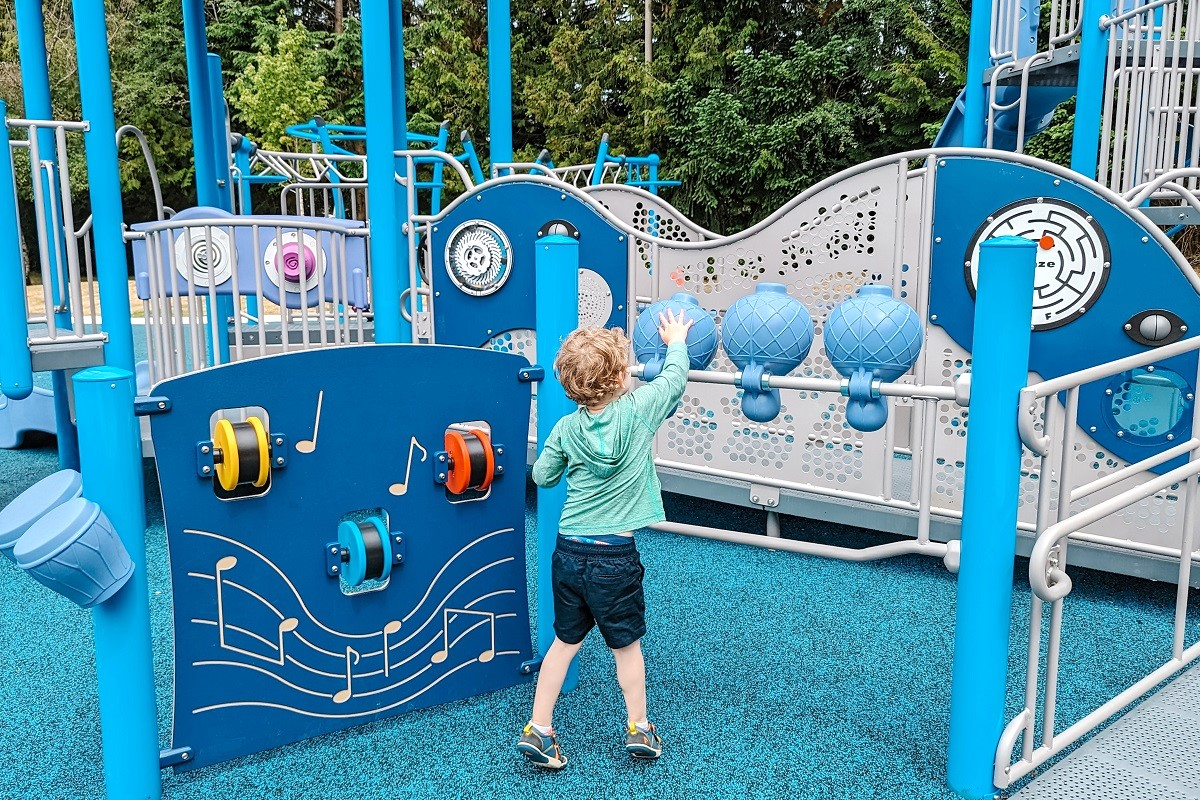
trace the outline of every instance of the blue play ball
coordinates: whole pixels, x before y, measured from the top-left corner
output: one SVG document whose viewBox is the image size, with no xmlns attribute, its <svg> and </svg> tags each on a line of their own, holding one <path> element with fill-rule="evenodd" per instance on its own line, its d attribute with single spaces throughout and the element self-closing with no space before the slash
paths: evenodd
<svg viewBox="0 0 1200 800">
<path fill-rule="evenodd" d="M 826 352 L 834 368 L 847 378 L 860 369 L 873 374 L 875 379 L 887 382 L 894 380 L 908 371 L 917 360 L 923 343 L 923 335 L 916 311 L 908 305 L 893 298 L 890 287 L 870 285 L 861 287 L 857 297 L 844 301 L 832 311 L 824 327 L 824 341 Z"/>
<path fill-rule="evenodd" d="M 633 330 L 633 345 L 636 359 L 646 367 L 642 375 L 645 380 L 651 380 L 659 374 L 665 361 L 666 347 L 658 332 L 660 313 L 670 308 L 676 315 L 682 312 L 687 318 L 694 321 L 686 339 L 691 370 L 704 370 L 710 365 L 716 353 L 718 342 L 716 323 L 708 312 L 701 307 L 697 299 L 688 293 L 675 293 L 669 300 L 660 300 L 650 305 L 639 314 Z"/>
<path fill-rule="evenodd" d="M 721 334 L 722 345 L 730 359 L 738 368 L 744 370 L 752 361 L 767 372 L 778 375 L 785 375 L 801 364 L 807 356 L 814 338 L 814 325 L 810 314 L 802 303 L 789 295 L 784 284 L 760 283 L 754 293 L 740 298 L 731 305 L 724 317 Z"/>
</svg>

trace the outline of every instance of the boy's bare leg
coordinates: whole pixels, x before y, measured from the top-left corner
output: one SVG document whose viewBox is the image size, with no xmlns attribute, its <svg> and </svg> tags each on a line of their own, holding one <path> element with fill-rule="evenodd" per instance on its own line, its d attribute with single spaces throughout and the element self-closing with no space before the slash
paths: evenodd
<svg viewBox="0 0 1200 800">
<path fill-rule="evenodd" d="M 545 727 L 551 727 L 553 712 L 571 662 L 583 643 L 566 644 L 556 637 L 546 654 L 541 665 L 537 682 L 532 716 L 531 720 L 534 724 Z"/>
<path fill-rule="evenodd" d="M 629 724 L 645 723 L 647 719 L 646 685 L 644 660 L 639 640 L 630 645 L 612 651 L 615 659 L 618 681 L 623 693 L 627 709 Z"/>
</svg>

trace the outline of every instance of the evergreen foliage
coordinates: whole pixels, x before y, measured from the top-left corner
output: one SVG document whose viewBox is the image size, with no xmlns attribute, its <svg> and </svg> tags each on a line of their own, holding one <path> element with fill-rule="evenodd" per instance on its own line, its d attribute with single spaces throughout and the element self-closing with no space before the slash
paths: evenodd
<svg viewBox="0 0 1200 800">
<path fill-rule="evenodd" d="M 702 225 L 727 233 L 752 224 L 816 181 L 861 161 L 928 144 L 962 84 L 966 53 L 967 9 L 963 0 L 661 0 L 653 2 L 654 50 L 652 64 L 644 61 L 644 4 L 619 0 L 545 0 L 539 4 L 513 4 L 514 151 L 518 160 L 531 160 L 545 146 L 558 165 L 591 162 L 601 135 L 608 132 L 615 152 L 660 154 L 665 176 L 685 181 L 667 197 Z M 363 122 L 360 12 L 358 0 L 208 0 L 208 47 L 221 55 L 233 128 L 268 148 L 306 148 L 283 133 L 285 127 L 319 114 L 329 121 Z M 180 0 L 109 0 L 109 22 L 117 122 L 136 126 L 148 134 L 168 204 L 179 209 L 195 203 Z M 449 120 L 453 131 L 470 130 L 482 157 L 487 157 L 487 0 L 410 0 L 405 3 L 408 110 L 412 128 L 432 133 L 442 120 Z M 80 119 L 69 1 L 47 0 L 46 15 L 56 116 Z M 0 0 L 0 92 L 14 117 L 22 112 L 13 0 Z M 134 143 L 122 147 L 126 218 L 132 222 L 154 217 L 145 163 Z M 82 158 L 73 176 L 83 179 Z"/>
</svg>

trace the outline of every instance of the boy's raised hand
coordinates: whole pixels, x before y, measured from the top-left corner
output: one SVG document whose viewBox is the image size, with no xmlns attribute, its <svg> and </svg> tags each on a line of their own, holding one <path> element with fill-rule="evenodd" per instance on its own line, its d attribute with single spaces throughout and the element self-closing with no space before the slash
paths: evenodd
<svg viewBox="0 0 1200 800">
<path fill-rule="evenodd" d="M 669 345 L 675 342 L 683 342 L 695 321 L 686 318 L 686 313 L 681 310 L 677 316 L 671 309 L 667 309 L 658 315 L 660 324 L 658 331 L 664 343 Z"/>
</svg>

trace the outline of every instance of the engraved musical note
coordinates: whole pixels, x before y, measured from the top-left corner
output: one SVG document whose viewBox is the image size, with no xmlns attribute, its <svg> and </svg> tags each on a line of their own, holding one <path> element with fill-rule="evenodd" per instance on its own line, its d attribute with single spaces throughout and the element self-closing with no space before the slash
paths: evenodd
<svg viewBox="0 0 1200 800">
<path fill-rule="evenodd" d="M 411 468 L 413 461 L 414 450 L 419 449 L 422 454 L 420 461 L 425 462 L 427 455 L 427 450 L 420 444 L 414 435 L 411 440 L 405 477 L 404 481 L 392 484 L 389 488 L 389 492 L 395 496 L 403 496 L 407 491 L 409 478 L 411 473 Z"/>
<path fill-rule="evenodd" d="M 481 664 L 491 661 L 495 654 L 495 614 L 491 612 L 484 612 L 465 609 L 444 608 L 443 613 L 443 630 L 441 634 L 444 646 L 441 650 L 436 651 L 431 657 L 431 662 L 435 664 L 444 662 L 448 656 L 449 649 L 452 645 L 448 637 L 450 618 L 451 614 L 486 618 L 489 627 L 491 642 L 491 647 L 481 652 L 478 658 Z"/>
<path fill-rule="evenodd" d="M 215 566 L 217 613 L 218 633 L 219 646 L 224 649 L 227 645 L 225 639 L 225 626 L 223 602 L 223 577 L 222 573 L 235 567 L 237 563 L 237 558 L 231 555 L 219 559 Z"/>
<path fill-rule="evenodd" d="M 345 689 L 339 691 L 332 696 L 332 699 L 335 704 L 342 704 L 351 698 L 353 694 L 352 687 L 352 665 L 351 661 L 352 655 L 355 666 L 359 662 L 360 654 L 353 647 L 346 646 L 346 680 L 347 684 Z"/>
<path fill-rule="evenodd" d="M 319 425 L 323 400 L 323 390 L 319 390 L 315 418 L 313 429 L 313 436 L 311 440 L 302 440 L 297 442 L 295 447 L 298 452 L 307 454 L 315 452 L 317 444 Z"/>
<path fill-rule="evenodd" d="M 277 663 L 282 666 L 285 662 L 284 634 L 296 630 L 298 623 L 298 619 L 294 617 L 290 617 L 281 620 L 278 626 L 278 656 Z"/>
<path fill-rule="evenodd" d="M 384 674 L 386 678 L 389 674 L 390 670 L 390 653 L 388 643 L 388 637 L 393 634 L 397 633 L 401 628 L 401 621 L 394 620 L 387 623 L 383 629 L 383 645 L 384 667 Z"/>
</svg>

